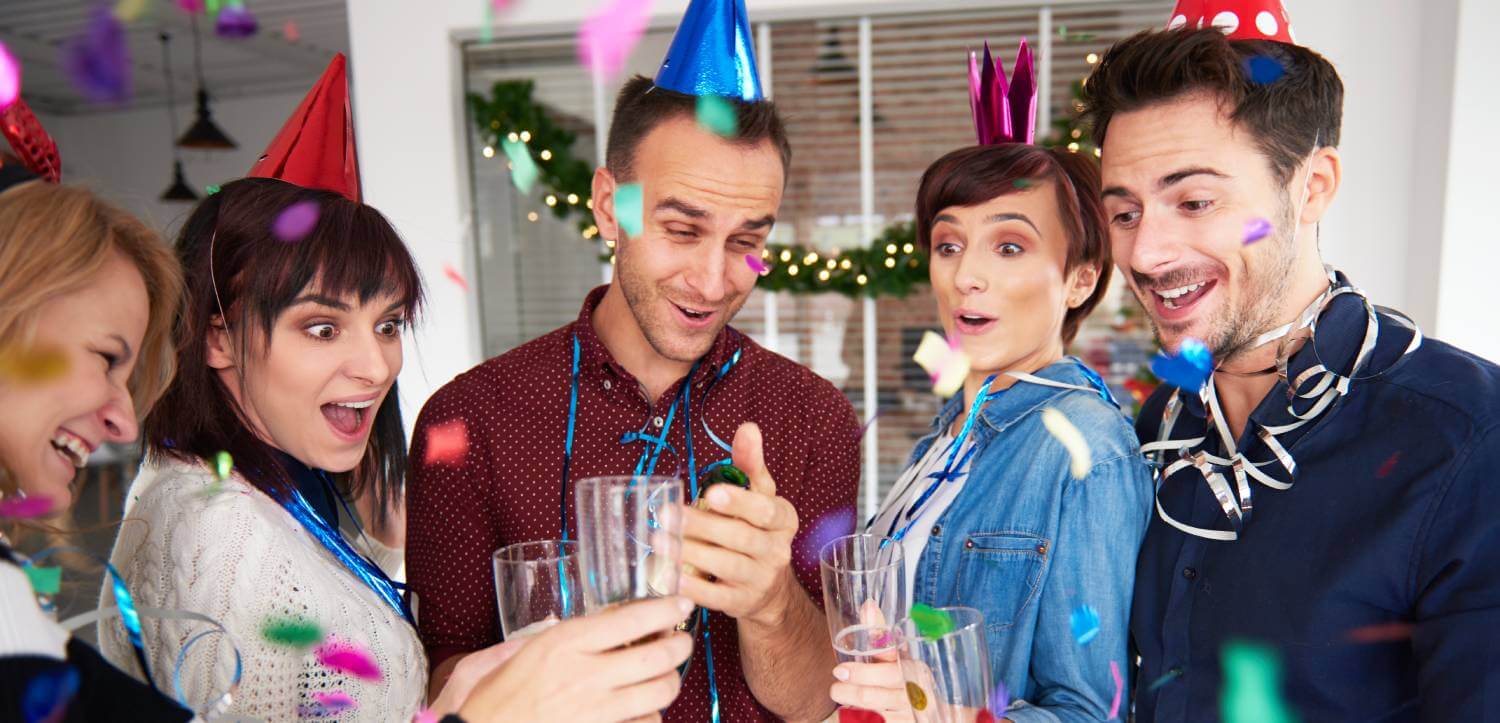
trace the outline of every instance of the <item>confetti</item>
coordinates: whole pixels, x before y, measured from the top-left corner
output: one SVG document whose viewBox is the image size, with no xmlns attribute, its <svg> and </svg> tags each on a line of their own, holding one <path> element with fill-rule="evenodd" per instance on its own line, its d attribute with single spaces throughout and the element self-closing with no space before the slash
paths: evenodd
<svg viewBox="0 0 1500 723">
<path fill-rule="evenodd" d="M 1087 605 L 1080 605 L 1071 613 L 1070 620 L 1072 633 L 1077 643 L 1081 646 L 1087 645 L 1097 637 L 1100 631 L 1100 617 L 1094 609 Z"/>
<path fill-rule="evenodd" d="M 804 541 L 796 552 L 805 567 L 814 568 L 819 564 L 819 556 L 823 547 L 834 540 L 854 532 L 856 519 L 854 507 L 844 507 L 827 513 L 810 526 Z"/>
<path fill-rule="evenodd" d="M 321 209 L 319 203 L 313 199 L 294 203 L 283 209 L 274 221 L 272 229 L 274 236 L 284 242 L 298 242 L 303 240 L 310 234 L 317 224 Z"/>
<path fill-rule="evenodd" d="M 131 67 L 129 46 L 123 26 L 107 6 L 99 5 L 94 8 L 92 16 L 84 33 L 67 42 L 64 49 L 63 65 L 75 89 L 90 100 L 103 103 L 117 103 L 127 101 L 131 95 Z"/>
<path fill-rule="evenodd" d="M 22 703 L 23 714 L 26 721 L 47 721 L 62 720 L 65 716 L 66 709 L 78 691 L 80 679 L 79 673 L 73 666 L 64 664 L 60 667 L 47 669 L 38 673 L 27 683 Z"/>
<path fill-rule="evenodd" d="M 29 519 L 45 516 L 53 510 L 53 500 L 44 496 L 31 496 L 0 500 L 0 519 Z"/>
<path fill-rule="evenodd" d="M 1279 692 L 1280 682 L 1280 665 L 1275 652 L 1270 647 L 1244 642 L 1232 642 L 1225 645 L 1221 653 L 1224 684 L 1220 698 L 1220 712 L 1224 723 L 1292 723 L 1293 719 Z"/>
<path fill-rule="evenodd" d="M 1003 681 L 997 681 L 995 688 L 991 693 L 988 700 L 988 710 L 1001 711 L 1006 711 L 1009 706 L 1009 695 L 1007 687 Z"/>
<path fill-rule="evenodd" d="M 368 681 L 379 681 L 383 679 L 383 674 L 368 652 L 354 645 L 345 643 L 325 643 L 314 651 L 319 663 L 331 669 Z"/>
<path fill-rule="evenodd" d="M 877 650 L 883 650 L 891 646 L 894 642 L 892 631 L 886 630 L 877 634 L 872 640 L 873 647 Z"/>
<path fill-rule="evenodd" d="M 529 194 L 541 173 L 524 142 L 518 141 L 508 139 L 502 139 L 501 145 L 504 152 L 509 160 L 513 183 L 522 194 Z"/>
<path fill-rule="evenodd" d="M 205 0 L 204 6 L 209 14 L 217 15 L 220 11 L 223 0 Z"/>
<path fill-rule="evenodd" d="M 208 195 L 212 195 L 217 194 L 221 190 L 219 185 L 210 184 L 205 187 L 205 191 Z"/>
<path fill-rule="evenodd" d="M 141 16 L 147 8 L 148 0 L 119 0 L 115 6 L 113 12 L 118 19 L 123 22 L 130 22 L 135 20 Z"/>
<path fill-rule="evenodd" d="M 261 626 L 262 637 L 273 644 L 300 649 L 309 648 L 322 642 L 324 638 L 324 631 L 314 622 L 296 618 L 286 617 L 282 618 L 268 618 Z"/>
<path fill-rule="evenodd" d="M 232 456 L 226 451 L 218 451 L 214 457 L 214 470 L 216 479 L 221 482 L 227 480 L 233 472 L 233 463 Z"/>
<path fill-rule="evenodd" d="M 307 717 L 319 717 L 336 714 L 344 711 L 354 709 L 357 704 L 355 700 L 342 691 L 333 691 L 331 692 L 316 692 L 311 695 L 317 705 L 317 710 Z"/>
<path fill-rule="evenodd" d="M 1281 62 L 1274 58 L 1262 55 L 1256 55 L 1244 60 L 1244 70 L 1254 84 L 1265 85 L 1274 83 L 1283 77 L 1286 71 Z"/>
<path fill-rule="evenodd" d="M 756 254 L 745 254 L 746 265 L 758 275 L 764 275 L 769 273 L 770 269 Z"/>
<path fill-rule="evenodd" d="M 1108 720 L 1115 720 L 1118 716 L 1120 706 L 1122 701 L 1123 693 L 1123 680 L 1117 660 L 1110 660 L 1110 670 L 1115 686 L 1115 691 Z"/>
<path fill-rule="evenodd" d="M 884 717 L 877 712 L 854 708 L 846 708 L 839 708 L 839 723 L 884 723 Z"/>
<path fill-rule="evenodd" d="M 614 206 L 616 218 L 621 228 L 627 237 L 639 236 L 643 229 L 643 193 L 641 185 L 637 183 L 629 183 L 617 186 L 614 196 Z"/>
<path fill-rule="evenodd" d="M 619 74 L 631 53 L 645 32 L 650 8 L 650 0 L 614 0 L 583 22 L 577 37 L 577 49 L 579 61 L 597 77 L 612 78 Z"/>
<path fill-rule="evenodd" d="M 1400 451 L 1394 453 L 1386 460 L 1381 464 L 1376 473 L 1377 479 L 1382 479 L 1388 476 L 1394 470 L 1398 463 L 1400 458 Z"/>
<path fill-rule="evenodd" d="M 301 38 L 300 29 L 297 23 L 292 19 L 288 19 L 284 24 L 282 30 L 282 35 L 285 40 L 291 43 L 295 43 L 299 42 Z"/>
<path fill-rule="evenodd" d="M 1012 184 L 1015 189 L 1028 189 L 1032 184 L 1029 179 L 1021 178 L 1013 180 Z"/>
<path fill-rule="evenodd" d="M 56 595 L 60 590 L 62 569 L 58 567 L 46 567 L 34 565 L 26 565 L 23 569 L 36 595 Z"/>
<path fill-rule="evenodd" d="M 36 384 L 51 381 L 65 376 L 69 367 L 67 356 L 62 350 L 45 347 L 5 352 L 0 352 L 0 381 L 10 381 L 20 384 Z"/>
<path fill-rule="evenodd" d="M 423 707 L 414 717 L 412 723 L 438 723 L 439 719 L 436 714 L 429 709 Z"/>
<path fill-rule="evenodd" d="M 1091 451 L 1083 434 L 1063 413 L 1048 406 L 1042 412 L 1042 422 L 1047 430 L 1068 452 L 1071 458 L 1070 469 L 1073 479 L 1084 479 L 1092 466 Z"/>
<path fill-rule="evenodd" d="M 1213 370 L 1213 362 L 1211 352 L 1202 341 L 1189 337 L 1182 340 L 1177 353 L 1171 354 L 1164 351 L 1160 352 L 1153 358 L 1150 366 L 1152 373 L 1166 383 L 1191 392 L 1196 392 L 1207 382 Z"/>
<path fill-rule="evenodd" d="M 0 111 L 6 110 L 19 96 L 21 81 L 21 76 L 19 63 L 4 44 L 0 42 Z"/>
<path fill-rule="evenodd" d="M 917 603 L 912 606 L 909 614 L 912 621 L 921 635 L 929 640 L 936 640 L 949 633 L 955 629 L 955 624 L 950 614 L 945 611 L 933 608 L 923 603 Z"/>
<path fill-rule="evenodd" d="M 935 332 L 926 331 L 912 359 L 927 372 L 934 382 L 934 392 L 943 397 L 951 397 L 961 388 L 968 375 L 970 368 L 970 361 L 967 355 L 954 344 Z"/>
<path fill-rule="evenodd" d="M 1262 218 L 1256 218 L 1245 222 L 1243 232 L 1243 243 L 1247 245 L 1262 240 L 1268 236 L 1273 232 L 1274 228 L 1269 220 Z"/>
<path fill-rule="evenodd" d="M 231 39 L 243 39 L 255 35 L 259 28 L 258 22 L 252 13 L 240 2 L 234 2 L 224 6 L 218 13 L 215 25 L 215 32 L 219 37 Z"/>
<path fill-rule="evenodd" d="M 714 95 L 699 96 L 696 105 L 696 116 L 698 123 L 706 129 L 722 137 L 731 138 L 738 133 L 738 121 L 735 107 L 732 102 L 725 98 Z"/>
<path fill-rule="evenodd" d="M 1410 639 L 1414 627 L 1411 623 L 1391 622 L 1360 627 L 1350 630 L 1346 636 L 1349 641 L 1357 643 L 1370 643 L 1391 642 Z"/>
<path fill-rule="evenodd" d="M 913 709 L 918 712 L 924 711 L 927 706 L 927 696 L 920 686 L 912 682 L 906 682 L 906 690 L 908 699 Z"/>
<path fill-rule="evenodd" d="M 204 4 L 203 0 L 177 0 L 177 4 L 180 9 L 190 14 L 198 14 L 204 11 Z"/>
<path fill-rule="evenodd" d="M 424 464 L 462 464 L 469 447 L 466 425 L 462 419 L 456 419 L 451 421 L 431 427 L 427 433 L 424 457 Z"/>
<path fill-rule="evenodd" d="M 446 277 L 456 285 L 464 292 L 468 292 L 468 283 L 462 274 L 454 267 L 450 264 L 445 264 L 443 270 Z"/>
<path fill-rule="evenodd" d="M 1150 684 L 1147 690 L 1153 692 L 1180 676 L 1182 672 L 1180 668 L 1174 667 Z"/>
<path fill-rule="evenodd" d="M 995 723 L 996 719 L 993 713 L 987 708 L 985 708 L 980 710 L 976 716 L 975 723 Z"/>
</svg>

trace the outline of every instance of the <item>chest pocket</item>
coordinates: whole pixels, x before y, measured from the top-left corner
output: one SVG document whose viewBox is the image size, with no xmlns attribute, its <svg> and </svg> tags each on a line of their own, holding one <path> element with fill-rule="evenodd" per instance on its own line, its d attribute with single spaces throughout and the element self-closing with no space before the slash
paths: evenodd
<svg viewBox="0 0 1500 723">
<path fill-rule="evenodd" d="M 976 533 L 969 536 L 963 545 L 959 570 L 958 595 L 959 604 L 976 608 L 983 613 L 989 631 L 1005 630 L 1015 625 L 1022 613 L 1037 597 L 1047 556 L 1050 550 L 1049 542 L 1041 537 L 1025 533 L 1011 532 L 1007 533 Z"/>
</svg>

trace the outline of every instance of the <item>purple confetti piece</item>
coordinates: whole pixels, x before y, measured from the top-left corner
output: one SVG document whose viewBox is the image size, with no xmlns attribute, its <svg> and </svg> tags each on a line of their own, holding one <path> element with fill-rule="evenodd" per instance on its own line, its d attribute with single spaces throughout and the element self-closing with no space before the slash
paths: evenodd
<svg viewBox="0 0 1500 723">
<path fill-rule="evenodd" d="M 75 89 L 86 98 L 100 103 L 117 103 L 127 101 L 131 96 L 131 65 L 128 44 L 123 26 L 108 7 L 102 4 L 95 7 L 85 32 L 64 45 L 62 63 Z"/>
<path fill-rule="evenodd" d="M 1008 691 L 1003 681 L 999 681 L 989 696 L 989 710 L 994 711 L 998 711 L 1002 713 L 1008 709 L 1010 701 Z"/>
<path fill-rule="evenodd" d="M 769 268 L 756 254 L 745 254 L 745 260 L 750 269 L 759 275 L 763 275 L 769 272 Z"/>
<path fill-rule="evenodd" d="M 823 547 L 833 540 L 853 533 L 855 526 L 855 511 L 853 507 L 842 507 L 826 514 L 809 527 L 807 535 L 798 552 L 799 560 L 807 567 L 817 567 L 819 563 L 819 556 Z"/>
<path fill-rule="evenodd" d="M 317 713 L 324 715 L 332 715 L 355 708 L 357 704 L 355 700 L 347 694 L 341 691 L 334 691 L 330 692 L 315 692 L 311 696 L 318 706 Z"/>
<path fill-rule="evenodd" d="M 51 512 L 53 508 L 53 502 L 50 498 L 43 496 L 32 496 L 28 497 L 0 500 L 0 518 L 17 519 L 29 519 L 44 516 Z"/>
<path fill-rule="evenodd" d="M 320 207 L 317 201 L 308 200 L 295 203 L 288 206 L 277 216 L 272 229 L 274 235 L 280 240 L 286 242 L 299 242 L 306 238 L 316 225 L 320 214 Z"/>
<path fill-rule="evenodd" d="M 1261 240 L 1265 238 L 1273 232 L 1274 228 L 1269 220 L 1262 218 L 1257 218 L 1247 221 L 1244 225 L 1243 243 L 1247 245 Z"/>
<path fill-rule="evenodd" d="M 222 8 L 218 14 L 215 26 L 215 32 L 220 37 L 231 39 L 243 39 L 255 35 L 259 28 L 258 22 L 252 13 L 241 3 L 235 3 Z"/>
<path fill-rule="evenodd" d="M 21 76 L 19 63 L 4 44 L 0 42 L 0 111 L 6 110 L 19 96 L 21 84 Z"/>
</svg>

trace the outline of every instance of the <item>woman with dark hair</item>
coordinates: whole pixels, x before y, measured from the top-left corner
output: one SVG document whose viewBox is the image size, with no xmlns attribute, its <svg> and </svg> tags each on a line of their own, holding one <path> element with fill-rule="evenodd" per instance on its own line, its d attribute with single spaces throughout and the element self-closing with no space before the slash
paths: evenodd
<svg viewBox="0 0 1500 723">
<path fill-rule="evenodd" d="M 1064 350 L 1106 291 L 1110 262 L 1097 166 L 1091 157 L 1027 144 L 1033 119 L 1017 112 L 1011 133 L 986 134 L 987 104 L 975 97 L 981 143 L 1004 142 L 955 150 L 933 163 L 921 178 L 916 207 L 917 238 L 930 255 L 930 278 L 942 327 L 970 364 L 961 392 L 946 403 L 866 531 L 903 541 L 910 603 L 977 608 L 984 616 L 992 678 L 1016 702 L 991 714 L 1016 721 L 1107 720 L 1119 713 L 1117 691 L 1128 690 L 1127 624 L 1137 551 L 1151 511 L 1152 482 L 1131 426 L 1096 373 Z M 894 663 L 839 664 L 831 694 L 839 704 L 878 711 L 888 720 L 912 720 L 913 710 L 899 667 Z M 1088 443 L 1086 452 L 1060 443 L 1061 427 L 1075 428 Z"/>
</svg>

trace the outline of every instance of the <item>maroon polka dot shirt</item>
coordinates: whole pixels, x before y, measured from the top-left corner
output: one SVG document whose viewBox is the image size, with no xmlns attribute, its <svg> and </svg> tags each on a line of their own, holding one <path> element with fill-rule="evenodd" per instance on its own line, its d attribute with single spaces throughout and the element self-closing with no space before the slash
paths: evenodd
<svg viewBox="0 0 1500 723">
<path fill-rule="evenodd" d="M 560 537 L 561 479 L 569 400 L 573 334 L 581 344 L 578 409 L 570 479 L 632 473 L 646 443 L 620 444 L 621 434 L 643 430 L 656 434 L 680 388 L 681 380 L 653 404 L 647 401 L 637 381 L 611 357 L 591 327 L 591 315 L 607 286 L 590 293 L 577 321 L 486 362 L 454 379 L 431 398 L 418 417 L 411 454 L 413 472 L 408 487 L 407 572 L 418 601 L 418 629 L 433 667 L 454 654 L 476 650 L 501 641 L 490 555 L 507 544 Z M 723 330 L 691 380 L 695 462 L 699 468 L 728 456 L 703 430 L 703 419 L 728 444 L 741 423 L 754 420 L 763 432 L 767 463 L 781 495 L 796 507 L 801 526 L 792 551 L 796 575 L 818 607 L 822 605 L 816 546 L 835 528 L 852 528 L 859 476 L 859 425 L 851 405 L 838 389 L 803 366 L 768 351 L 731 327 Z M 754 699 L 741 670 L 735 620 L 716 612 L 708 618 L 723 721 L 768 721 L 776 719 Z M 664 716 L 667 721 L 709 721 L 709 680 L 700 636 L 681 694 Z M 462 420 L 469 440 L 466 451 L 454 452 L 450 432 L 428 434 L 431 429 L 453 430 L 453 420 Z M 671 447 L 685 455 L 681 409 L 666 436 Z M 671 474 L 680 464 L 686 481 L 686 462 L 663 450 L 656 471 Z M 714 374 L 740 349 L 741 359 L 721 380 L 711 385 Z M 570 483 L 567 503 L 570 531 L 577 529 Z M 448 449 L 426 464 L 428 442 Z"/>
</svg>

